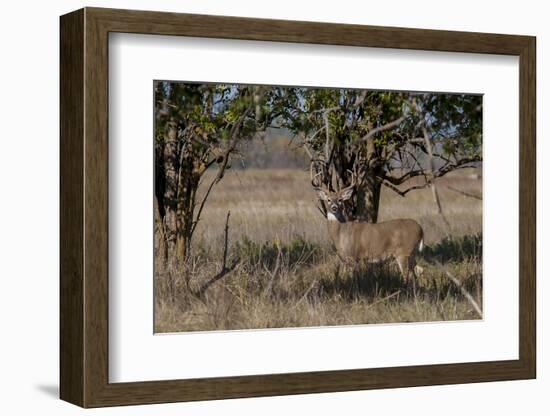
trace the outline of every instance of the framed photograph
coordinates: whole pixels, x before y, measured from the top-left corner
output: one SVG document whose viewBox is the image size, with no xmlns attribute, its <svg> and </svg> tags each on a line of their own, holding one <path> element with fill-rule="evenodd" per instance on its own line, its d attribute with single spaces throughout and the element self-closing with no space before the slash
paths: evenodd
<svg viewBox="0 0 550 416">
<path fill-rule="evenodd" d="M 525 379 L 536 378 L 535 276 L 535 37 L 91 8 L 61 16 L 61 213 L 60 398 L 83 407 L 92 407 Z"/>
</svg>

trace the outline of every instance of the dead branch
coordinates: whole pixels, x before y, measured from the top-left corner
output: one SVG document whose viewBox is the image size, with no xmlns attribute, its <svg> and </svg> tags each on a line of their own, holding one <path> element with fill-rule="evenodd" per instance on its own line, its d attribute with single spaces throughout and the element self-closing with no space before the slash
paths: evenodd
<svg viewBox="0 0 550 416">
<path fill-rule="evenodd" d="M 310 136 L 305 138 L 304 142 L 310 142 L 314 140 L 317 135 L 325 129 L 325 126 L 322 126 L 317 130 Z"/>
<path fill-rule="evenodd" d="M 446 188 L 453 191 L 463 195 L 467 197 L 473 198 L 475 199 L 482 200 L 482 196 L 466 192 L 455 188 L 450 186 L 446 186 Z"/>
<path fill-rule="evenodd" d="M 423 189 L 430 185 L 430 180 L 426 176 L 426 172 L 422 170 L 415 171 L 409 172 L 401 177 L 396 178 L 396 177 L 385 175 L 380 177 L 381 180 L 383 180 L 383 185 L 387 187 L 401 196 L 405 196 L 409 192 L 413 190 Z M 396 186 L 414 177 L 417 177 L 422 175 L 425 179 L 425 183 L 421 185 L 416 185 L 406 189 L 407 190 L 402 191 Z M 445 176 L 448 173 L 454 170 L 462 169 L 467 168 L 471 168 L 471 165 L 450 165 L 444 169 L 440 169 L 433 174 L 434 179 Z M 469 161 L 464 163 L 470 163 Z M 400 178 L 405 178 L 403 180 Z"/>
<path fill-rule="evenodd" d="M 404 174 L 398 177 L 390 176 L 386 175 L 383 179 L 394 185 L 398 185 L 401 184 L 407 180 L 418 176 L 426 176 L 424 169 L 420 169 L 416 170 L 411 170 Z"/>
<path fill-rule="evenodd" d="M 308 155 L 310 159 L 314 159 L 314 158 L 313 154 L 308 145 L 305 141 L 303 144 L 304 151 L 305 150 Z"/>
<path fill-rule="evenodd" d="M 198 145 L 199 144 L 207 149 L 212 147 L 212 145 L 201 138 L 194 132 L 190 136 L 191 140 L 195 141 Z"/>
<path fill-rule="evenodd" d="M 229 161 L 230 156 L 235 150 L 237 143 L 237 138 L 243 122 L 251 110 L 250 106 L 239 118 L 233 125 L 230 131 L 229 140 L 227 147 L 221 156 L 222 159 L 219 165 L 218 171 L 215 177 L 211 182 L 200 204 L 195 220 L 193 221 L 190 234 L 193 235 L 197 225 L 198 225 L 203 209 L 211 191 L 215 184 L 219 182 L 223 177 Z"/>
<path fill-rule="evenodd" d="M 194 294 L 200 298 L 203 297 L 207 289 L 215 283 L 231 272 L 236 268 L 238 264 L 238 260 L 234 260 L 228 268 L 227 265 L 228 241 L 229 225 L 230 211 L 227 212 L 226 222 L 224 232 L 224 243 L 223 260 L 222 267 L 219 273 L 214 276 L 205 282 Z"/>
<path fill-rule="evenodd" d="M 465 289 L 460 281 L 455 277 L 440 263 L 436 260 L 436 264 L 443 269 L 447 277 L 456 285 L 463 295 L 469 302 L 472 306 L 480 318 L 483 318 L 482 312 L 480 306 L 469 292 Z"/>
<path fill-rule="evenodd" d="M 374 302 L 367 306 L 367 309 L 369 309 L 381 303 L 383 303 L 390 299 L 395 297 L 399 295 L 401 291 L 399 290 L 385 297 Z"/>
<path fill-rule="evenodd" d="M 228 246 L 228 237 L 229 225 L 230 211 L 228 210 L 224 232 L 224 244 L 223 261 L 223 265 L 222 270 L 226 269 L 226 265 Z"/>
<path fill-rule="evenodd" d="M 383 125 L 375 128 L 370 131 L 359 140 L 363 141 L 367 141 L 377 134 L 384 131 L 389 130 L 396 127 L 404 121 L 406 117 L 404 116 L 403 116 L 393 121 Z"/>
<path fill-rule="evenodd" d="M 203 298 L 205 294 L 207 289 L 215 283 L 234 270 L 238 266 L 238 262 L 236 259 L 231 266 L 223 269 L 217 274 L 204 283 L 194 294 L 199 298 Z"/>
<path fill-rule="evenodd" d="M 318 285 L 320 283 L 316 280 L 314 280 L 308 288 L 297 302 L 293 305 L 293 309 L 297 309 L 300 304 L 307 299 L 307 297 L 311 291 L 315 289 Z"/>
<path fill-rule="evenodd" d="M 390 189 L 399 195 L 403 197 L 409 192 L 415 190 L 423 189 L 430 185 L 430 181 L 427 181 L 423 184 L 410 187 L 403 191 L 402 191 L 394 185 L 389 182 L 384 181 L 382 184 Z"/>
<path fill-rule="evenodd" d="M 206 192 L 201 202 L 195 219 L 193 222 L 191 230 L 191 235 L 193 235 L 196 227 L 200 220 L 201 215 L 207 199 L 211 191 L 214 186 L 219 180 L 218 175 L 216 175 L 216 176 L 211 182 L 208 187 Z"/>
<path fill-rule="evenodd" d="M 331 147 L 329 122 L 327 112 L 323 112 L 323 117 L 325 125 L 325 133 L 326 137 L 325 148 L 325 159 L 327 163 L 330 163 L 330 147 Z"/>
<path fill-rule="evenodd" d="M 274 266 L 273 272 L 269 270 L 266 265 L 264 265 L 264 269 L 266 272 L 270 277 L 268 284 L 265 289 L 264 291 L 264 295 L 266 295 L 270 293 L 272 289 L 274 283 L 278 276 L 280 265 L 281 255 L 281 251 L 279 251 L 277 255 L 275 267 Z"/>
<path fill-rule="evenodd" d="M 423 126 L 422 129 L 426 147 L 430 161 L 429 175 L 431 179 L 430 182 L 430 187 L 432 191 L 432 195 L 437 207 L 438 213 L 441 217 L 446 225 L 448 230 L 450 231 L 450 224 L 447 219 L 443 212 L 442 206 L 436 186 L 434 182 L 435 176 L 434 177 L 435 166 L 434 159 L 431 142 L 431 136 L 425 126 Z"/>
</svg>

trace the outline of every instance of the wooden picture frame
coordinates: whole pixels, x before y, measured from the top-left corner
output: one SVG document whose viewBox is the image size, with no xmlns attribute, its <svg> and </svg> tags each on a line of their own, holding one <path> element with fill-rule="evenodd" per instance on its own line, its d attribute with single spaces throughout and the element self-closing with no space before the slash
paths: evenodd
<svg viewBox="0 0 550 416">
<path fill-rule="evenodd" d="M 61 150 L 60 335 L 60 395 L 62 399 L 83 407 L 91 407 L 342 391 L 536 378 L 535 258 L 536 247 L 535 118 L 536 101 L 535 90 L 535 37 L 428 30 L 198 15 L 91 8 L 86 8 L 61 16 L 61 49 Z M 321 44 L 509 55 L 519 56 L 520 181 L 519 326 L 519 359 L 515 360 L 348 370 L 124 383 L 109 383 L 108 374 L 108 71 L 108 35 L 114 32 Z"/>
</svg>

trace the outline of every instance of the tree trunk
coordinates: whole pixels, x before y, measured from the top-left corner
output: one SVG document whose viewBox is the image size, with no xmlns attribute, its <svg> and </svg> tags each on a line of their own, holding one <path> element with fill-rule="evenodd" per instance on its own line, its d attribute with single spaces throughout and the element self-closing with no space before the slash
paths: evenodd
<svg viewBox="0 0 550 416">
<path fill-rule="evenodd" d="M 361 185 L 357 187 L 356 208 L 356 217 L 357 219 L 371 223 L 376 223 L 378 219 L 379 206 L 382 183 L 377 177 L 377 175 L 369 173 Z"/>
<path fill-rule="evenodd" d="M 178 160 L 177 157 L 177 126 L 174 120 L 168 122 L 163 151 L 164 170 L 165 182 L 164 202 L 165 212 L 164 221 L 167 259 L 169 267 L 176 258 L 177 213 Z"/>
<path fill-rule="evenodd" d="M 180 170 L 177 210 L 177 224 L 176 247 L 177 258 L 184 261 L 189 257 L 191 243 L 196 191 L 198 186 L 198 182 L 195 178 L 193 170 L 193 161 L 186 158 L 182 158 L 183 165 Z"/>
<path fill-rule="evenodd" d="M 155 243 L 157 251 L 155 258 L 159 258 L 162 259 L 161 264 L 156 264 L 155 267 L 160 273 L 164 272 L 166 266 L 167 258 L 167 253 L 166 240 L 164 230 L 164 225 L 162 217 L 160 213 L 158 199 L 155 195 L 154 202 L 154 211 L 155 233 Z"/>
</svg>

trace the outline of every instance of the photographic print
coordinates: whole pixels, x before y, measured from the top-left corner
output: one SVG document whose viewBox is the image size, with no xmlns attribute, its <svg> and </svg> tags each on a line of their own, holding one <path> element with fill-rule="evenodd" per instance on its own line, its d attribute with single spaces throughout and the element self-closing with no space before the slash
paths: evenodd
<svg viewBox="0 0 550 416">
<path fill-rule="evenodd" d="M 312 327 L 482 319 L 482 94 L 370 90 L 338 88 L 180 82 L 162 80 L 154 82 L 154 313 L 155 333 L 170 332 Z"/>
</svg>

